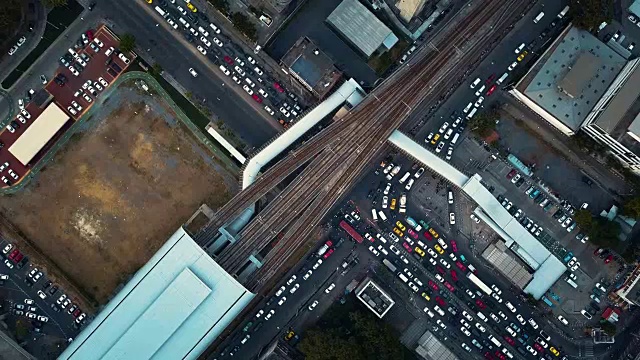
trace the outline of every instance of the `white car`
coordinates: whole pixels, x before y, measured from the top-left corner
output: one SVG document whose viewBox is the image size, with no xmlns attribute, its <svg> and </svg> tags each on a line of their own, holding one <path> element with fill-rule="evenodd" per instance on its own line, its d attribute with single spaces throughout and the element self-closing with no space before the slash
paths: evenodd
<svg viewBox="0 0 640 360">
<path fill-rule="evenodd" d="M 517 47 L 514 52 L 515 54 L 519 54 L 524 48 L 525 47 L 525 43 L 523 43 Z"/>
<path fill-rule="evenodd" d="M 272 116 L 276 115 L 275 114 L 275 111 L 270 108 L 269 106 L 265 105 L 264 110 Z"/>
<path fill-rule="evenodd" d="M 511 71 L 515 69 L 515 68 L 518 64 L 518 62 L 513 62 L 510 66 L 509 64 L 508 70 Z"/>
<path fill-rule="evenodd" d="M 223 47 L 223 43 L 216 37 L 213 37 L 213 42 L 219 47 Z"/>
<path fill-rule="evenodd" d="M 485 326 L 484 328 L 480 323 L 475 322 L 475 327 L 479 330 L 484 333 L 485 332 L 486 332 Z"/>
<path fill-rule="evenodd" d="M 569 323 L 567 319 L 561 315 L 560 314 L 557 318 L 560 322 L 566 326 L 567 325 L 569 325 Z"/>
<path fill-rule="evenodd" d="M 496 314 L 490 313 L 490 317 L 497 323 L 500 323 L 500 319 L 495 315 Z"/>
<path fill-rule="evenodd" d="M 15 129 L 9 124 L 8 125 L 7 123 L 6 128 L 10 133 L 15 133 Z"/>
<path fill-rule="evenodd" d="M 533 318 L 530 318 L 528 321 L 529 323 L 533 328 L 537 330 L 539 326 L 538 325 Z"/>
<path fill-rule="evenodd" d="M 281 306 L 285 303 L 287 299 L 286 297 L 282 297 L 278 302 L 278 305 Z"/>
<path fill-rule="evenodd" d="M 309 311 L 311 311 L 318 305 L 318 301 L 316 300 L 308 307 Z"/>
<path fill-rule="evenodd" d="M 37 320 L 43 322 L 48 322 L 49 318 L 45 316 L 39 315 L 41 316 L 37 316 Z"/>
<path fill-rule="evenodd" d="M 283 284 L 283 286 L 281 286 L 279 290 L 275 293 L 275 296 L 278 297 L 286 290 L 286 288 Z"/>
<path fill-rule="evenodd" d="M 10 261 L 9 259 L 5 259 L 5 262 L 4 262 L 6 266 L 10 269 L 13 269 L 14 266 L 13 265 Z"/>
<path fill-rule="evenodd" d="M 472 351 L 470 347 L 464 343 L 463 344 L 462 342 L 461 347 L 468 352 L 471 352 Z"/>
<path fill-rule="evenodd" d="M 255 317 L 258 318 L 259 318 L 264 314 L 264 310 L 262 309 L 261 309 L 256 313 Z"/>
<path fill-rule="evenodd" d="M 442 125 L 439 129 L 439 133 L 441 134 L 445 132 L 449 125 L 449 123 L 447 122 L 443 123 Z"/>
<path fill-rule="evenodd" d="M 313 272 L 312 270 L 308 270 L 306 274 L 303 276 L 303 280 L 307 280 L 312 274 Z"/>
<path fill-rule="evenodd" d="M 447 326 L 439 319 L 435 322 L 444 330 L 446 330 Z"/>
<path fill-rule="evenodd" d="M 87 101 L 89 103 L 93 102 L 92 101 L 91 97 L 90 97 L 86 94 L 82 94 L 82 96 L 86 102 Z"/>
<path fill-rule="evenodd" d="M 500 297 L 497 293 L 493 292 L 491 295 L 498 303 L 502 303 L 503 300 Z"/>
<path fill-rule="evenodd" d="M 451 225 L 455 225 L 456 221 L 455 220 L 455 213 L 451 212 L 449 214 L 449 222 Z"/>
<path fill-rule="evenodd" d="M 482 96 L 480 96 L 475 103 L 474 106 L 478 108 L 479 107 L 480 107 L 484 100 L 484 97 Z"/>
<path fill-rule="evenodd" d="M 102 83 L 102 86 L 106 88 L 109 84 L 104 78 L 100 77 L 99 76 L 98 81 L 101 85 Z"/>
<path fill-rule="evenodd" d="M 473 321 L 473 317 L 468 313 L 465 311 L 463 311 L 463 316 L 469 321 Z"/>
<path fill-rule="evenodd" d="M 118 56 L 125 64 L 129 64 L 130 62 L 130 61 L 124 54 L 120 53 L 119 52 Z"/>
<path fill-rule="evenodd" d="M 32 305 L 34 304 L 34 300 L 30 299 L 24 299 L 24 303 L 28 305 Z"/>
<path fill-rule="evenodd" d="M 24 124 L 26 124 L 26 120 L 23 116 L 19 115 L 17 115 L 16 119 L 20 122 Z"/>
<path fill-rule="evenodd" d="M 320 267 L 323 262 L 323 260 L 322 259 L 318 259 L 318 261 L 313 265 L 312 269 L 315 270 Z"/>
<path fill-rule="evenodd" d="M 228 76 L 230 76 L 231 72 L 225 67 L 222 65 L 219 66 L 220 69 L 223 73 L 224 74 Z"/>
<path fill-rule="evenodd" d="M 77 71 L 73 65 L 69 65 L 68 69 L 69 69 L 72 74 L 77 77 L 78 75 L 79 77 L 79 72 Z"/>
<path fill-rule="evenodd" d="M 519 321 L 521 325 L 525 325 L 526 323 L 525 319 L 519 314 L 517 314 L 516 317 L 518 321 Z"/>
<path fill-rule="evenodd" d="M 508 301 L 505 303 L 507 307 L 512 313 L 516 313 L 516 308 Z"/>
<path fill-rule="evenodd" d="M 253 90 L 247 85 L 243 85 L 243 89 L 249 94 L 247 95 L 253 95 Z"/>
<path fill-rule="evenodd" d="M 265 321 L 269 320 L 275 313 L 275 311 L 273 308 L 265 317 Z"/>
<path fill-rule="evenodd" d="M 325 293 L 329 294 L 327 293 L 331 292 L 335 287 L 335 284 L 333 283 L 329 285 L 329 288 L 328 286 L 326 290 L 325 288 Z"/>
<path fill-rule="evenodd" d="M 460 329 L 462 333 L 469 337 L 470 335 L 471 337 L 471 333 L 464 327 L 461 327 Z"/>
<path fill-rule="evenodd" d="M 451 266 L 444 258 L 440 258 L 439 262 L 447 269 L 450 269 L 451 267 Z"/>
<path fill-rule="evenodd" d="M 18 106 L 20 110 L 24 109 L 25 108 L 25 104 L 23 99 L 19 98 L 21 99 L 18 99 Z"/>
<path fill-rule="evenodd" d="M 300 284 L 296 283 L 290 290 L 291 295 L 292 294 L 295 293 L 300 286 Z"/>
<path fill-rule="evenodd" d="M 517 337 L 517 333 L 510 327 L 508 326 L 505 328 L 506 330 L 512 337 L 516 338 Z"/>
<path fill-rule="evenodd" d="M 529 345 L 527 345 L 526 349 L 534 356 L 538 355 L 537 354 L 537 351 L 534 349 Z"/>
<path fill-rule="evenodd" d="M 73 108 L 70 106 L 66 109 L 73 115 L 76 115 L 77 113 L 77 111 Z"/>
<path fill-rule="evenodd" d="M 382 201 L 383 199 L 382 204 L 382 208 L 385 209 L 388 207 L 388 196 L 384 195 Z"/>
<path fill-rule="evenodd" d="M 507 321 L 508 319 L 506 315 L 507 314 L 505 314 L 501 311 L 499 311 L 498 314 L 503 320 Z"/>
<path fill-rule="evenodd" d="M 465 292 L 471 299 L 475 299 L 476 296 L 471 290 L 467 289 L 466 288 Z"/>
<path fill-rule="evenodd" d="M 439 274 L 435 274 L 435 278 L 441 283 L 443 283 L 445 281 L 443 277 Z"/>
<path fill-rule="evenodd" d="M 266 99 L 267 97 L 268 99 L 268 93 L 263 89 L 259 89 L 258 92 L 262 97 Z"/>
<path fill-rule="evenodd" d="M 463 327 L 470 328 L 470 324 L 469 323 L 464 320 L 466 319 L 460 319 L 460 324 L 464 325 L 463 326 Z"/>
<path fill-rule="evenodd" d="M 539 337 L 537 339 L 536 337 L 536 342 L 541 346 L 546 349 L 547 347 L 548 349 L 548 345 L 547 342 L 543 339 Z"/>
<path fill-rule="evenodd" d="M 380 252 L 376 250 L 373 246 L 369 246 L 369 248 L 368 248 L 376 257 L 379 256 L 380 256 Z"/>
<path fill-rule="evenodd" d="M 202 46 L 198 45 L 197 48 L 197 49 L 202 55 L 206 55 L 207 53 L 206 48 L 205 50 Z"/>
<path fill-rule="evenodd" d="M 288 280 L 286 284 L 289 285 L 290 285 L 297 279 L 296 275 L 292 275 L 292 277 Z"/>
<path fill-rule="evenodd" d="M 24 115 L 24 118 L 29 119 L 31 118 L 30 113 L 28 112 L 24 109 L 23 108 L 20 112 L 23 117 Z"/>
<path fill-rule="evenodd" d="M 200 39 L 203 44 L 208 47 L 212 46 L 211 45 L 211 41 L 210 41 L 204 36 L 203 35 Z"/>
<path fill-rule="evenodd" d="M 431 248 L 427 248 L 427 253 L 433 257 L 433 258 L 437 258 L 438 256 Z"/>
<path fill-rule="evenodd" d="M 193 77 L 197 77 L 198 75 L 198 74 L 193 68 L 189 68 L 189 72 Z"/>
<path fill-rule="evenodd" d="M 283 107 L 282 107 L 279 109 L 282 114 L 286 117 L 288 118 L 290 115 L 290 113 Z"/>
<path fill-rule="evenodd" d="M 4 247 L 3 252 L 3 254 L 6 254 L 10 252 L 13 247 L 13 245 L 12 244 L 8 244 Z"/>
</svg>

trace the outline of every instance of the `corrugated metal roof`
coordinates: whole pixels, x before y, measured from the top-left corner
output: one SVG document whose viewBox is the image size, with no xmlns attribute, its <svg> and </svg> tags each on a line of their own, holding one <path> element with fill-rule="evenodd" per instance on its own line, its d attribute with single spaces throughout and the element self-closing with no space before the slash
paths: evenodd
<svg viewBox="0 0 640 360">
<path fill-rule="evenodd" d="M 542 263 L 540 268 L 534 273 L 532 281 L 528 284 L 524 290 L 524 292 L 531 294 L 535 299 L 540 299 L 549 288 L 567 271 L 567 267 L 557 258 L 554 256 L 550 256 L 546 261 Z"/>
<path fill-rule="evenodd" d="M 95 359 L 99 358 L 122 359 L 144 359 L 155 358 L 178 359 L 195 359 L 214 340 L 251 300 L 254 296 L 224 270 L 197 245 L 181 227 L 133 277 L 127 284 L 80 334 L 61 355 L 59 359 Z"/>
</svg>

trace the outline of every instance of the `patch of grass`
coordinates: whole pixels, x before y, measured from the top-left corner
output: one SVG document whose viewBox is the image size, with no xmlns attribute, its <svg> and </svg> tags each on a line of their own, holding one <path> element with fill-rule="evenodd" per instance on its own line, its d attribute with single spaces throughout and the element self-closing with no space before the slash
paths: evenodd
<svg viewBox="0 0 640 360">
<path fill-rule="evenodd" d="M 22 75 L 50 46 L 62 33 L 79 15 L 83 11 L 83 7 L 75 0 L 69 0 L 68 5 L 54 8 L 49 13 L 45 31 L 42 38 L 36 47 L 24 59 L 2 82 L 2 87 L 6 88 L 10 88 Z"/>
</svg>

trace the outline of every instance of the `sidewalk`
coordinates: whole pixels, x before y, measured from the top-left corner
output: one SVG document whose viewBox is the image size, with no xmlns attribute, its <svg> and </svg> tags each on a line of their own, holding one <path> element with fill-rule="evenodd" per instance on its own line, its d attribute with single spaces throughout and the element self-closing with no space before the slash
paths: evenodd
<svg viewBox="0 0 640 360">
<path fill-rule="evenodd" d="M 535 114 L 531 113 L 521 104 L 511 96 L 503 95 L 502 98 L 505 103 L 502 110 L 513 118 L 521 120 L 527 124 L 531 124 L 528 128 L 535 132 L 551 146 L 565 156 L 567 160 L 582 169 L 584 173 L 590 177 L 617 201 L 622 202 L 621 194 L 627 193 L 629 189 L 624 178 L 620 175 L 612 171 L 592 157 L 582 153 L 569 144 L 569 138 L 554 129 L 544 120 Z"/>
</svg>

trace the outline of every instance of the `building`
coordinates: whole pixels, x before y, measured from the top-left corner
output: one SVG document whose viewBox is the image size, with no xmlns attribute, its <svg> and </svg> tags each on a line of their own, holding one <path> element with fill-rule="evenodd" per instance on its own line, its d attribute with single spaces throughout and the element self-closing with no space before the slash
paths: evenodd
<svg viewBox="0 0 640 360">
<path fill-rule="evenodd" d="M 64 126 L 70 118 L 62 109 L 52 102 L 47 107 L 32 123 L 8 149 L 11 154 L 24 166 L 28 165 L 31 161 L 45 146 Z"/>
<path fill-rule="evenodd" d="M 417 354 L 424 359 L 429 360 L 458 360 L 459 358 L 448 349 L 443 343 L 438 340 L 434 334 L 427 330 L 419 339 L 416 346 L 415 350 Z"/>
<path fill-rule="evenodd" d="M 158 251 L 131 279 L 124 287 L 86 327 L 60 356 L 59 359 L 83 360 L 90 359 L 196 359 L 207 347 L 232 321 L 255 296 L 251 293 L 220 267 L 181 227 L 169 239 Z"/>
<path fill-rule="evenodd" d="M 395 6 L 399 12 L 399 16 L 407 23 L 411 21 L 416 15 L 422 11 L 427 1 L 428 0 L 396 0 Z"/>
<path fill-rule="evenodd" d="M 640 79 L 640 58 L 628 61 L 618 51 L 619 44 L 615 43 L 608 46 L 586 31 L 578 29 L 570 25 L 566 28 L 529 71 L 515 86 L 510 93 L 555 127 L 566 135 L 570 136 L 582 131 L 607 148 L 609 152 L 625 166 L 640 174 L 640 156 L 636 155 L 640 149 L 640 122 L 635 104 L 640 96 L 640 89 L 636 85 Z"/>
<path fill-rule="evenodd" d="M 533 277 L 526 267 L 523 265 L 513 253 L 509 251 L 504 242 L 498 241 L 491 244 L 482 252 L 482 257 L 490 263 L 501 273 L 520 289 L 524 289 Z"/>
<path fill-rule="evenodd" d="M 319 47 L 306 37 L 302 37 L 292 46 L 282 59 L 283 66 L 287 68 L 290 75 L 303 85 L 306 89 L 314 94 L 318 99 L 322 99 L 332 90 L 334 86 L 342 76 L 342 72 L 335 67 L 333 61 Z"/>
<path fill-rule="evenodd" d="M 392 308 L 395 303 L 391 297 L 385 292 L 370 278 L 366 278 L 357 288 L 355 291 L 356 297 L 370 310 L 377 316 L 381 318 Z"/>
<path fill-rule="evenodd" d="M 374 53 L 387 51 L 393 47 L 399 40 L 392 30 L 381 21 L 365 6 L 357 0 L 344 0 L 329 16 L 326 21 L 337 33 L 345 39 L 367 58 L 371 57 Z"/>
<path fill-rule="evenodd" d="M 638 264 L 633 271 L 629 274 L 620 288 L 616 292 L 615 290 L 615 294 L 621 301 L 618 303 L 626 303 L 625 305 L 633 306 L 632 305 L 640 306 L 640 264 Z"/>
</svg>

